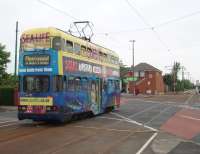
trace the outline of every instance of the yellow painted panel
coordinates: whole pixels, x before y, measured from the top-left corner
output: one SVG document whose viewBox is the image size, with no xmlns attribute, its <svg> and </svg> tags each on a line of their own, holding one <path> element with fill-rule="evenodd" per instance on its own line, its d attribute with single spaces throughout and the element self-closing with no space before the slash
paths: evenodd
<svg viewBox="0 0 200 154">
<path fill-rule="evenodd" d="M 53 98 L 51 97 L 20 97 L 20 105 L 24 105 L 37 106 L 52 106 L 53 104 Z"/>
<path fill-rule="evenodd" d="M 58 51 L 58 67 L 59 75 L 63 75 L 63 63 L 62 60 L 63 62 L 62 53 L 61 51 Z"/>
</svg>

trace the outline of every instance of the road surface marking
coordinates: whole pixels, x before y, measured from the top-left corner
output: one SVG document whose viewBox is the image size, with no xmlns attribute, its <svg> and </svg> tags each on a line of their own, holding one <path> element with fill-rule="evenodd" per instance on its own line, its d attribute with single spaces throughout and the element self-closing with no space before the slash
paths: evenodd
<svg viewBox="0 0 200 154">
<path fill-rule="evenodd" d="M 154 139 L 158 134 L 157 132 L 155 133 L 150 137 L 152 138 L 149 138 L 149 139 L 139 150 L 136 154 L 141 154 L 148 146 Z"/>
<path fill-rule="evenodd" d="M 18 120 L 14 120 L 10 121 L 6 121 L 0 122 L 0 124 L 8 123 L 13 122 L 20 121 Z"/>
<path fill-rule="evenodd" d="M 124 132 L 133 132 L 131 130 L 127 130 L 121 129 L 122 130 L 118 129 L 114 129 L 106 128 L 102 128 L 90 126 L 77 125 L 73 127 L 82 128 L 90 129 L 103 130 L 111 131 Z"/>
<path fill-rule="evenodd" d="M 117 113 L 110 113 L 117 116 L 123 119 L 128 122 L 136 124 L 140 126 L 142 126 L 151 130 L 157 132 L 158 130 L 152 127 L 146 125 L 138 122 L 126 117 L 121 115 Z"/>
<path fill-rule="evenodd" d="M 194 95 L 193 93 L 184 103 L 186 105 L 188 105 Z"/>
<path fill-rule="evenodd" d="M 192 120 L 200 121 L 200 119 L 198 118 L 194 118 L 190 116 L 180 115 L 177 116 L 181 117 Z"/>
<path fill-rule="evenodd" d="M 9 126 L 16 125 L 19 123 L 11 123 L 13 124 L 1 125 L 0 128 Z"/>
<path fill-rule="evenodd" d="M 145 125 L 144 125 L 141 123 L 140 123 L 128 118 L 116 113 L 110 113 L 113 114 L 126 120 L 131 123 L 133 123 L 141 126 L 141 125 L 146 128 L 150 129 L 150 130 L 155 132 L 147 141 L 138 151 L 136 154 L 141 154 L 149 145 L 158 134 L 158 130 L 152 127 Z"/>
<path fill-rule="evenodd" d="M 124 119 L 114 118 L 102 116 L 97 118 L 100 118 L 112 120 L 123 121 L 124 121 Z"/>
</svg>

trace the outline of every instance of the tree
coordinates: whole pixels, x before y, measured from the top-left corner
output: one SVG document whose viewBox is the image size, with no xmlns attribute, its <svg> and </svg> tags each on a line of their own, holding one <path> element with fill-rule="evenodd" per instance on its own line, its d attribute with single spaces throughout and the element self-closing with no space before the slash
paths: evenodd
<svg viewBox="0 0 200 154">
<path fill-rule="evenodd" d="M 5 46 L 6 45 L 2 45 L 0 42 L 0 77 L 2 77 L 6 72 L 7 63 L 9 63 L 10 62 L 9 57 L 10 57 L 10 53 L 6 51 Z"/>
<path fill-rule="evenodd" d="M 171 74 L 173 75 L 175 82 L 178 78 L 178 72 L 180 71 L 181 67 L 180 63 L 179 62 L 175 62 L 173 66 Z"/>
<path fill-rule="evenodd" d="M 172 88 L 173 86 L 173 79 L 172 74 L 166 74 L 163 76 L 163 80 L 165 84 L 169 87 L 169 91 L 170 90 L 174 89 Z"/>
<path fill-rule="evenodd" d="M 120 76 L 123 77 L 124 73 L 125 73 L 130 69 L 124 64 L 123 64 L 122 60 L 119 61 L 120 69 Z"/>
</svg>

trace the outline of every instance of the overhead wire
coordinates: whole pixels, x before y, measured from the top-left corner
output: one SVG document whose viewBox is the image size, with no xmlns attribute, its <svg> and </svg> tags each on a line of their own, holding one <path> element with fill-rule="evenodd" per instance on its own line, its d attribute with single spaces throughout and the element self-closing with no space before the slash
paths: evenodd
<svg viewBox="0 0 200 154">
<path fill-rule="evenodd" d="M 161 38 L 159 34 L 155 29 L 156 28 L 152 26 L 143 16 L 138 10 L 137 8 L 132 5 L 129 1 L 130 0 L 125 0 L 125 1 L 138 17 L 142 20 L 145 25 L 149 27 L 150 31 L 151 29 L 152 31 L 158 40 L 159 42 L 160 40 L 160 42 L 164 47 L 165 48 L 166 48 L 169 53 L 170 50 L 168 46 Z"/>
<path fill-rule="evenodd" d="M 165 22 L 162 22 L 162 23 L 151 26 L 138 11 L 134 12 L 136 13 L 138 14 L 148 26 L 148 27 L 129 30 L 121 30 L 117 31 L 105 32 L 99 32 L 95 34 L 100 35 L 104 35 L 115 34 L 124 33 L 135 32 L 139 31 L 152 30 L 157 29 L 164 26 L 180 21 L 196 15 L 200 14 L 200 10 L 193 12 L 179 17 L 172 19 L 169 20 Z M 136 8 L 134 6 L 134 11 L 135 11 Z M 130 3 L 128 0 L 127 2 L 130 4 Z"/>
<path fill-rule="evenodd" d="M 70 18 L 74 19 L 75 20 L 79 20 L 79 19 L 73 16 L 67 12 L 57 8 L 54 6 L 42 0 L 37 0 L 38 2 L 52 9 L 56 10 L 56 11 L 69 17 Z"/>
<path fill-rule="evenodd" d="M 200 10 L 193 12 L 182 16 L 180 17 L 175 18 L 162 23 L 155 25 L 154 28 L 157 28 L 168 25 L 169 24 L 180 21 L 193 16 L 200 14 Z"/>
</svg>

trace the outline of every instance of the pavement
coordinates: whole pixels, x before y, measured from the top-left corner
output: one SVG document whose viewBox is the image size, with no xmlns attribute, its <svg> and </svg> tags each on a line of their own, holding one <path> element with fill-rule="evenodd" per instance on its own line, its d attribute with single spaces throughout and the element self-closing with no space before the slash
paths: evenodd
<svg viewBox="0 0 200 154">
<path fill-rule="evenodd" d="M 45 153 L 60 154 L 64 153 L 85 154 L 108 154 L 112 153 L 123 154 L 191 154 L 200 154 L 200 110 L 199 106 L 200 102 L 200 96 L 192 94 L 181 94 L 177 95 L 145 96 L 136 97 L 131 95 L 122 95 L 120 109 L 116 111 L 91 118 L 81 120 L 73 121 L 64 125 L 59 125 L 33 122 L 29 120 L 18 121 L 16 118 L 16 109 L 0 112 L 0 153 L 24 153 L 29 154 L 40 153 L 47 154 Z"/>
<path fill-rule="evenodd" d="M 17 109 L 17 106 L 0 106 L 0 112 L 14 111 L 18 110 Z"/>
</svg>

